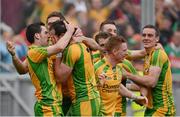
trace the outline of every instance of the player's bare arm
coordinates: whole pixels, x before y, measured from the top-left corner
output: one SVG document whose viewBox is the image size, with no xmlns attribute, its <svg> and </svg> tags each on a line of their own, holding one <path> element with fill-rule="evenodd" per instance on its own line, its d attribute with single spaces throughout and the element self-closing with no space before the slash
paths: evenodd
<svg viewBox="0 0 180 117">
<path fill-rule="evenodd" d="M 151 66 L 149 70 L 149 75 L 140 76 L 131 74 L 132 73 L 127 72 L 124 74 L 127 78 L 133 81 L 138 84 L 148 87 L 153 87 L 151 88 L 155 87 L 159 78 L 159 76 L 161 72 L 161 68 L 156 66 Z"/>
<path fill-rule="evenodd" d="M 6 44 L 8 51 L 11 55 L 12 57 L 13 65 L 14 65 L 16 69 L 19 74 L 26 74 L 28 71 L 28 65 L 26 60 L 23 61 L 23 62 L 17 57 L 15 52 L 15 48 L 13 44 L 13 42 L 8 41 Z"/>
<path fill-rule="evenodd" d="M 68 24 L 65 22 L 64 21 L 67 31 L 64 35 L 65 36 L 61 37 L 62 38 L 58 40 L 56 44 L 53 45 L 48 47 L 47 49 L 48 53 L 48 56 L 50 56 L 54 54 L 57 54 L 58 52 L 62 52 L 68 44 L 71 38 L 75 28 L 73 28 L 75 27 L 70 24 Z"/>
</svg>

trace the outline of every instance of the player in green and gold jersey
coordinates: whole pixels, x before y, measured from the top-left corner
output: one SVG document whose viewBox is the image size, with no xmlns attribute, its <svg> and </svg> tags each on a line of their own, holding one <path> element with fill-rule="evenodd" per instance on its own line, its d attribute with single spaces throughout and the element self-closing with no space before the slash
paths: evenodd
<svg viewBox="0 0 180 117">
<path fill-rule="evenodd" d="M 62 94 L 57 88 L 56 81 L 54 76 L 53 63 L 51 55 L 55 54 L 63 50 L 67 45 L 68 44 L 72 34 L 75 28 L 68 24 L 66 24 L 67 32 L 57 43 L 52 46 L 48 46 L 49 33 L 47 31 L 46 27 L 41 23 L 35 23 L 28 26 L 26 32 L 26 36 L 28 41 L 32 44 L 29 48 L 27 58 L 28 69 L 32 82 L 36 89 L 35 96 L 36 94 L 37 100 L 37 101 L 34 108 L 35 116 L 59 116 L 63 115 L 62 108 Z M 10 42 L 6 45 L 8 46 L 8 50 L 12 50 L 11 52 L 13 53 L 13 48 L 12 47 Z"/>
<path fill-rule="evenodd" d="M 172 91 L 172 77 L 171 73 L 170 62 L 164 50 L 160 49 L 155 50 L 156 45 L 159 40 L 159 31 L 155 26 L 151 25 L 147 25 L 143 28 L 142 35 L 142 40 L 144 44 L 144 48 L 146 49 L 147 55 L 145 56 L 144 69 L 144 76 L 133 75 L 127 72 L 126 74 L 127 78 L 137 83 L 138 84 L 145 85 L 143 86 L 147 87 L 142 89 L 142 93 L 143 95 L 147 95 L 149 101 L 148 106 L 145 112 L 145 116 L 175 116 L 175 109 L 173 96 Z"/>
<path fill-rule="evenodd" d="M 64 62 L 60 64 L 56 63 L 56 67 L 55 68 L 56 72 L 56 76 L 58 77 L 61 82 L 67 82 L 67 85 L 68 89 L 71 99 L 72 103 L 70 108 L 67 114 L 69 116 L 96 116 L 101 115 L 101 106 L 99 93 L 96 86 L 96 79 L 95 81 L 94 67 L 91 58 L 90 50 L 84 43 L 80 42 L 78 43 L 72 43 L 67 47 L 63 53 L 63 59 L 61 60 Z M 52 28 L 50 31 L 50 33 L 57 35 L 60 29 L 61 31 L 61 28 L 57 28 L 59 24 L 55 22 L 55 23 L 52 24 Z"/>
<path fill-rule="evenodd" d="M 107 52 L 103 59 L 102 59 L 95 63 L 95 71 L 97 82 L 98 82 L 102 85 L 97 89 L 99 89 L 102 101 L 103 110 L 103 114 L 106 116 L 112 116 L 115 114 L 116 110 L 117 100 L 119 96 L 119 91 L 121 95 L 130 98 L 134 98 L 134 94 L 124 87 L 121 83 L 122 78 L 123 64 L 121 64 L 125 57 L 127 53 L 127 46 L 123 37 L 119 36 L 112 36 L 110 37 L 109 37 L 108 41 L 105 46 L 107 51 Z M 145 100 L 145 98 L 140 96 L 135 98 L 137 100 Z M 102 79 L 104 76 L 104 82 L 105 83 L 101 84 L 101 78 L 99 81 L 99 75 Z"/>
<path fill-rule="evenodd" d="M 95 39 L 98 44 L 102 47 L 104 47 L 104 46 L 108 39 L 108 36 L 112 36 L 112 35 L 116 36 L 118 34 L 115 22 L 108 20 L 103 22 L 102 21 L 100 28 L 100 32 L 95 35 Z M 116 111 L 115 116 L 124 115 L 125 117 L 126 113 L 126 98 L 121 96 L 120 94 L 117 100 L 117 104 L 116 107 L 117 113 Z M 145 55 L 143 50 L 135 50 L 137 51 L 128 50 L 128 55 L 130 55 L 126 58 L 131 59 L 135 59 L 140 58 L 144 56 L 145 56 Z M 129 60 L 125 59 L 126 60 L 122 62 L 125 64 L 122 66 L 126 68 L 124 69 L 134 74 L 136 73 L 136 71 L 133 66 L 131 62 Z M 93 52 L 93 56 L 92 54 L 93 60 L 93 62 L 96 63 L 97 61 L 102 59 L 105 53 L 106 52 L 94 51 Z M 126 85 L 126 79 L 123 78 L 122 81 L 122 83 L 125 87 Z M 108 33 L 110 34 L 107 34 Z"/>
</svg>

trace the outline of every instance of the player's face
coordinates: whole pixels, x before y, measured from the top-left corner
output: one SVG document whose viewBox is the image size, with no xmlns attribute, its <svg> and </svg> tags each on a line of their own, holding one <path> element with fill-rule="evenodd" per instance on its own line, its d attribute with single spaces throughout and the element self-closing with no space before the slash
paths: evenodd
<svg viewBox="0 0 180 117">
<path fill-rule="evenodd" d="M 154 29 L 150 28 L 145 28 L 142 33 L 142 39 L 144 46 L 144 48 L 150 48 L 155 47 L 157 42 L 158 42 L 158 36 L 157 38 L 156 33 Z"/>
<path fill-rule="evenodd" d="M 127 45 L 124 41 L 124 43 L 118 45 L 120 46 L 113 51 L 114 57 L 118 62 L 122 62 L 125 58 L 127 55 Z"/>
<path fill-rule="evenodd" d="M 40 39 L 39 40 L 41 45 L 43 46 L 47 46 L 48 44 L 49 33 L 48 32 L 45 26 L 41 26 L 41 28 Z"/>
<path fill-rule="evenodd" d="M 99 45 L 104 48 L 104 47 L 108 40 L 108 38 L 104 39 L 106 38 L 100 38 L 98 42 Z"/>
<path fill-rule="evenodd" d="M 173 36 L 173 40 L 174 44 L 178 47 L 180 46 L 180 31 L 176 31 L 178 32 L 175 32 Z"/>
<path fill-rule="evenodd" d="M 47 22 L 47 28 L 49 29 L 52 23 L 58 21 L 60 21 L 60 18 L 58 17 L 50 17 Z"/>
<path fill-rule="evenodd" d="M 105 32 L 107 32 L 115 36 L 117 35 L 117 29 L 115 25 L 111 24 L 105 24 L 103 27 L 102 31 Z"/>
</svg>

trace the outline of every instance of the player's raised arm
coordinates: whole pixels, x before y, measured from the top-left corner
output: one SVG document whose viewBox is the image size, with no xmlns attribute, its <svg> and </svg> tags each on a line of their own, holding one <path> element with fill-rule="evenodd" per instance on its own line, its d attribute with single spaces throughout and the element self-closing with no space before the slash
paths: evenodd
<svg viewBox="0 0 180 117">
<path fill-rule="evenodd" d="M 8 41 L 6 44 L 8 52 L 10 53 L 12 57 L 13 65 L 14 65 L 16 69 L 19 74 L 26 74 L 28 71 L 27 61 L 26 60 L 23 62 L 18 58 L 15 51 L 15 46 L 14 48 L 13 42 Z"/>
</svg>

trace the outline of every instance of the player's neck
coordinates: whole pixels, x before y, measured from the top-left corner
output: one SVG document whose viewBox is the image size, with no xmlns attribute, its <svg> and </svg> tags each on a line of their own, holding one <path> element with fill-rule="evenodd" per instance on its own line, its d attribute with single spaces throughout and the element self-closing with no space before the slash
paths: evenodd
<svg viewBox="0 0 180 117">
<path fill-rule="evenodd" d="M 108 55 L 107 58 L 109 62 L 112 66 L 112 67 L 116 66 L 116 64 L 120 63 L 117 61 L 112 57 Z"/>
<path fill-rule="evenodd" d="M 149 48 L 145 48 L 147 54 L 149 54 L 152 50 L 153 49 L 155 48 L 153 47 Z"/>
</svg>

